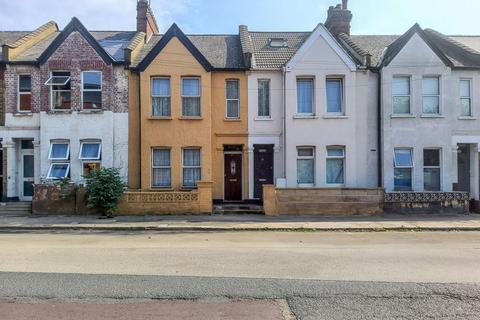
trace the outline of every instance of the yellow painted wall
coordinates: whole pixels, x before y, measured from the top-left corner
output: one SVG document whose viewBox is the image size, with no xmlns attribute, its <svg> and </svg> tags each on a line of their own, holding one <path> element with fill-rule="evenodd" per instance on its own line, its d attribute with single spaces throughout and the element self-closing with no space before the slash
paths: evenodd
<svg viewBox="0 0 480 320">
<path fill-rule="evenodd" d="M 140 189 L 140 127 L 139 92 L 139 75 L 134 73 L 130 72 L 129 77 L 129 84 L 128 88 L 129 92 L 128 129 L 128 138 L 129 144 L 128 153 L 129 151 L 128 160 L 129 164 L 128 169 L 128 185 L 129 189 Z"/>
<path fill-rule="evenodd" d="M 181 189 L 182 178 L 181 174 L 182 168 L 181 164 L 182 148 L 187 147 L 201 147 L 201 153 L 202 181 L 212 181 L 211 101 L 211 74 L 204 69 L 176 37 L 172 39 L 151 63 L 145 71 L 140 74 L 141 98 L 141 145 L 140 150 L 141 186 L 141 190 L 151 190 L 151 151 L 153 147 L 171 147 L 172 189 L 176 190 Z M 171 90 L 171 119 L 161 119 L 152 117 L 151 106 L 150 81 L 153 76 L 170 76 Z M 185 118 L 181 117 L 182 104 L 181 99 L 181 76 L 197 76 L 201 78 L 201 117 L 197 119 Z"/>
<path fill-rule="evenodd" d="M 234 72 L 226 72 L 214 71 L 212 74 L 212 106 L 213 110 L 212 115 L 212 134 L 213 150 L 214 154 L 213 159 L 213 199 L 223 199 L 224 183 L 224 153 L 223 149 L 224 145 L 243 145 L 242 167 L 243 173 L 243 198 L 248 200 L 248 108 L 248 97 L 247 78 L 246 73 L 242 71 Z M 226 80 L 233 79 L 239 80 L 239 97 L 240 119 L 226 119 Z"/>
</svg>

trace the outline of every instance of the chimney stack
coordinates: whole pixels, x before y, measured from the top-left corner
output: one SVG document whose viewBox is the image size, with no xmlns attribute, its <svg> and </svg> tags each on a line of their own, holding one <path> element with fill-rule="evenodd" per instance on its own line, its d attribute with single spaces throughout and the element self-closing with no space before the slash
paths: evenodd
<svg viewBox="0 0 480 320">
<path fill-rule="evenodd" d="M 327 19 L 325 23 L 326 28 L 333 34 L 331 35 L 337 36 L 342 33 L 350 35 L 350 25 L 352 18 L 352 14 L 350 10 L 348 10 L 348 0 L 342 0 L 342 4 L 339 4 L 335 7 L 331 6 L 328 10 L 328 14 Z"/>
<path fill-rule="evenodd" d="M 150 7 L 150 0 L 137 0 L 137 32 L 144 32 L 146 35 L 146 39 L 149 40 L 152 34 L 159 33 L 159 29 L 154 16 L 153 12 Z"/>
</svg>

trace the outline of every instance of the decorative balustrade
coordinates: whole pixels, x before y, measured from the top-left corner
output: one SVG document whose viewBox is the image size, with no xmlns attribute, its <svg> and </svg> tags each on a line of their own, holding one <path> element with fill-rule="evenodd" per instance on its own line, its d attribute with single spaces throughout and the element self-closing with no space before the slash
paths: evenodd
<svg viewBox="0 0 480 320">
<path fill-rule="evenodd" d="M 389 192 L 385 194 L 385 202 L 388 203 L 400 202 L 409 203 L 423 203 L 434 202 L 457 201 L 470 201 L 470 194 L 467 192 Z"/>
<path fill-rule="evenodd" d="M 127 203 L 183 203 L 194 202 L 198 201 L 199 197 L 197 192 L 180 192 L 177 191 L 173 192 L 126 192 L 125 195 Z"/>
</svg>

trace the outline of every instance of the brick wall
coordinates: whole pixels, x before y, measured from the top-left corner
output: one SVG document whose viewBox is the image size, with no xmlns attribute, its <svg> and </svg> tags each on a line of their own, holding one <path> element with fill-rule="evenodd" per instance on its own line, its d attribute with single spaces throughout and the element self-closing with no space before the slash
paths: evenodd
<svg viewBox="0 0 480 320">
<path fill-rule="evenodd" d="M 102 71 L 102 104 L 104 109 L 116 112 L 128 112 L 128 80 L 127 73 L 122 66 L 107 65 L 98 54 L 78 32 L 72 32 L 50 57 L 40 68 L 27 65 L 9 65 L 5 73 L 6 107 L 7 112 L 14 113 L 17 111 L 17 88 L 18 74 L 23 73 L 27 73 L 32 75 L 32 112 L 50 111 L 50 87 L 43 84 L 50 78 L 50 71 L 69 71 L 71 74 L 71 88 L 72 110 L 81 110 L 81 72 L 89 70 L 98 70 Z"/>
<path fill-rule="evenodd" d="M 5 124 L 5 89 L 4 78 L 5 70 L 4 66 L 0 65 L 0 126 L 6 125 Z"/>
</svg>

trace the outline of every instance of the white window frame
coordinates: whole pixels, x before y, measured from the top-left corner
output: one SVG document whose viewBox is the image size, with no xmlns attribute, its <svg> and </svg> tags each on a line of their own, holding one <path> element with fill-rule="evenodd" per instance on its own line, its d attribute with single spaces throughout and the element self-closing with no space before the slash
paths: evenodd
<svg viewBox="0 0 480 320">
<path fill-rule="evenodd" d="M 103 102 L 101 101 L 102 105 L 100 109 L 84 109 L 84 103 L 83 105 L 84 99 L 84 92 L 100 92 L 101 98 L 103 100 L 103 77 L 103 72 L 98 70 L 85 70 L 81 72 L 81 106 L 82 110 L 89 111 L 103 110 Z M 99 73 L 100 75 L 100 89 L 85 89 L 84 86 L 84 74 L 87 73 Z"/>
<path fill-rule="evenodd" d="M 333 76 L 327 76 L 325 80 L 325 113 L 329 115 L 344 115 L 345 113 L 345 94 L 344 77 L 339 76 L 335 76 L 331 75 Z M 340 97 L 341 101 L 341 106 L 340 104 L 341 109 L 340 112 L 329 112 L 328 109 L 328 103 L 327 86 L 327 82 L 330 81 L 340 81 L 341 93 Z"/>
<path fill-rule="evenodd" d="M 31 113 L 32 111 L 33 106 L 32 95 L 32 75 L 27 73 L 19 73 L 17 79 L 17 112 L 22 113 Z M 20 89 L 20 80 L 21 76 L 29 76 L 30 78 L 30 91 L 28 92 L 21 92 Z M 20 109 L 21 99 L 20 99 L 22 95 L 30 95 L 30 110 L 22 110 Z"/>
<path fill-rule="evenodd" d="M 51 141 L 50 146 L 48 159 L 54 161 L 62 161 L 69 160 L 70 156 L 70 142 L 68 141 Z M 67 144 L 67 148 L 66 157 L 62 158 L 52 158 L 53 145 L 55 145 L 56 144 Z"/>
<path fill-rule="evenodd" d="M 412 77 L 409 75 L 394 75 L 392 78 L 392 89 L 391 87 L 392 93 L 392 115 L 400 115 L 398 116 L 407 115 L 413 115 L 412 104 Z M 402 94 L 394 94 L 393 91 L 393 82 L 395 78 L 401 79 L 408 79 L 409 90 L 409 94 L 408 95 Z M 409 112 L 407 113 L 396 113 L 395 110 L 395 105 L 394 100 L 395 102 L 395 97 L 408 97 L 409 99 Z M 422 111 L 423 109 L 423 103 L 422 105 Z"/>
<path fill-rule="evenodd" d="M 267 79 L 263 78 L 261 79 L 257 79 L 257 115 L 256 115 L 258 119 L 271 119 L 271 79 Z M 258 102 L 260 102 L 259 98 L 260 84 L 261 82 L 265 82 L 268 83 L 268 114 L 267 116 L 263 115 L 259 115 L 260 107 L 259 109 L 260 103 Z"/>
<path fill-rule="evenodd" d="M 47 84 L 50 88 L 50 109 L 52 110 L 63 111 L 67 111 L 72 110 L 72 106 L 71 105 L 69 109 L 65 109 L 55 108 L 55 104 L 53 98 L 53 86 L 55 85 L 50 82 L 55 78 L 65 77 L 67 78 L 63 84 L 60 85 L 64 86 L 71 81 L 71 76 L 71 71 L 57 70 L 50 72 L 50 76 L 48 80 L 45 83 L 46 86 Z M 61 73 L 59 72 L 69 73 L 70 75 L 70 76 L 53 76 L 53 73 Z M 71 101 L 72 94 L 72 90 L 70 86 L 70 90 L 54 90 L 57 92 L 70 92 L 70 99 Z"/>
<path fill-rule="evenodd" d="M 172 113 L 172 106 L 171 101 L 172 103 L 171 96 L 171 78 L 167 76 L 152 76 L 151 79 L 150 83 L 151 103 L 151 113 L 152 117 L 171 117 Z M 169 102 L 169 115 L 163 116 L 154 115 L 153 108 L 153 99 L 155 98 L 168 98 Z M 153 92 L 153 84 L 154 80 L 168 80 L 169 84 L 169 94 L 165 96 L 166 95 L 154 95 Z"/>
<path fill-rule="evenodd" d="M 328 160 L 338 160 L 338 159 L 342 160 L 343 166 L 343 183 L 329 183 L 327 180 L 327 168 L 328 170 L 327 164 L 325 168 L 326 170 L 325 181 L 327 185 L 332 186 L 341 186 L 345 185 L 346 177 L 345 171 L 346 169 L 345 159 L 346 161 L 345 151 L 345 147 L 343 146 L 327 146 L 326 151 L 327 151 L 326 156 L 326 162 L 328 162 Z M 329 150 L 342 150 L 342 155 L 340 156 L 330 156 L 328 153 Z"/>
<path fill-rule="evenodd" d="M 225 84 L 226 105 L 225 110 L 225 115 L 226 119 L 240 119 L 240 83 L 239 79 L 226 79 Z M 238 97 L 235 99 L 229 99 L 228 96 L 228 82 L 236 82 L 237 84 L 237 89 Z M 228 114 L 228 102 L 230 101 L 237 101 L 237 112 L 238 116 L 234 117 L 230 117 Z"/>
<path fill-rule="evenodd" d="M 296 165 L 297 167 L 296 176 L 297 174 L 297 185 L 300 187 L 311 187 L 315 186 L 316 180 L 316 148 L 313 146 L 297 146 L 296 151 L 297 152 L 296 157 L 297 162 L 298 164 L 298 160 L 313 160 L 313 183 L 300 183 L 298 177 L 298 165 Z M 312 156 L 299 156 L 299 150 L 301 150 L 302 149 L 308 149 L 312 150 Z"/>
<path fill-rule="evenodd" d="M 79 159 L 88 162 L 95 162 L 95 160 L 99 161 L 101 159 L 102 143 L 99 141 L 81 141 L 80 146 L 79 155 Z M 98 144 L 99 146 L 97 157 L 91 158 L 82 157 L 82 153 L 84 144 Z"/>
<path fill-rule="evenodd" d="M 70 170 L 70 163 L 64 162 L 55 162 L 51 163 L 48 171 L 47 178 L 49 180 L 59 180 L 68 177 Z M 51 172 L 54 165 L 67 165 L 67 170 L 65 171 L 65 175 L 62 177 L 51 177 Z"/>
<path fill-rule="evenodd" d="M 439 179 L 440 181 L 439 190 L 436 191 L 437 192 L 441 191 L 443 186 L 443 182 L 442 165 L 443 161 L 442 156 L 442 148 L 438 147 L 425 147 L 427 148 L 423 148 L 422 153 L 423 151 L 423 172 L 422 170 L 423 176 L 423 188 L 425 192 L 425 169 L 439 169 Z M 439 165 L 437 166 L 425 166 L 425 160 L 424 151 L 427 150 L 434 150 L 438 151 L 439 159 Z M 434 192 L 436 192 L 435 191 L 431 191 Z"/>
<path fill-rule="evenodd" d="M 433 116 L 433 117 L 442 115 L 441 91 L 441 76 L 437 75 L 424 75 L 422 78 L 422 115 L 427 116 Z M 438 113 L 425 113 L 424 110 L 424 105 L 423 101 L 425 97 L 437 97 L 438 99 Z M 438 87 L 438 94 L 436 95 L 428 94 L 424 94 L 423 89 L 423 80 L 425 80 L 426 79 L 437 79 Z"/>
<path fill-rule="evenodd" d="M 409 147 L 396 147 L 393 149 L 394 169 L 394 174 L 396 168 L 401 169 L 410 169 L 411 171 L 411 190 L 399 190 L 402 191 L 408 192 L 414 190 L 414 184 L 415 164 L 414 153 L 414 149 Z M 411 166 L 401 166 L 397 165 L 397 161 L 395 152 L 398 150 L 408 150 L 410 151 L 411 159 Z M 394 186 L 394 190 L 397 191 L 395 187 L 395 183 Z"/>
<path fill-rule="evenodd" d="M 461 114 L 459 115 L 462 117 L 473 117 L 473 101 L 472 97 L 473 87 L 473 82 L 472 78 L 460 78 L 459 84 L 460 83 L 463 81 L 468 81 L 469 85 L 469 96 L 462 96 L 460 90 L 460 109 L 461 107 L 462 109 L 462 100 L 464 100 L 468 99 L 469 101 L 470 112 L 469 115 L 465 115 Z M 460 114 L 461 113 L 461 108 L 460 110 Z"/>
<path fill-rule="evenodd" d="M 165 147 L 153 147 L 151 150 L 151 166 L 152 170 L 151 179 L 151 187 L 155 189 L 163 189 L 167 188 L 167 189 L 172 187 L 172 153 L 171 148 Z M 169 169 L 170 171 L 170 185 L 168 186 L 154 186 L 153 181 L 153 170 L 155 169 Z M 170 155 L 170 165 L 168 166 L 154 166 L 154 151 L 157 150 L 168 150 Z M 182 157 L 183 159 L 183 155 L 182 153 Z"/>
<path fill-rule="evenodd" d="M 316 81 L 314 76 L 300 76 L 296 78 L 295 86 L 296 84 L 296 90 L 298 91 L 298 82 L 308 80 L 312 82 L 312 94 L 311 92 L 312 100 L 312 109 L 310 113 L 307 113 L 299 112 L 298 97 L 298 92 L 295 98 L 296 100 L 296 115 L 305 116 L 314 116 L 316 107 L 315 102 L 315 85 Z"/>
<path fill-rule="evenodd" d="M 202 117 L 202 103 L 201 99 L 202 89 L 201 77 L 199 76 L 182 76 L 181 79 L 181 103 L 182 101 L 181 109 L 181 113 L 182 117 Z M 194 116 L 188 115 L 184 115 L 183 104 L 184 98 L 198 98 L 199 100 L 199 114 Z M 185 96 L 183 92 L 183 80 L 187 80 L 189 79 L 193 79 L 198 80 L 199 86 L 199 95 L 197 96 Z"/>
<path fill-rule="evenodd" d="M 200 169 L 200 179 L 202 179 L 202 151 L 201 147 L 186 147 L 181 149 L 182 154 L 181 157 L 182 165 L 181 178 L 181 182 L 182 188 L 187 189 L 196 189 L 199 187 L 197 186 L 185 186 L 184 183 L 184 169 L 193 168 L 193 169 L 197 168 Z M 200 155 L 199 160 L 199 165 L 197 166 L 185 166 L 184 161 L 184 151 L 187 150 L 198 150 Z"/>
</svg>

